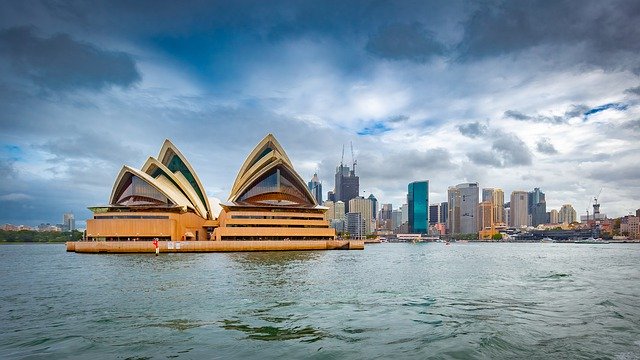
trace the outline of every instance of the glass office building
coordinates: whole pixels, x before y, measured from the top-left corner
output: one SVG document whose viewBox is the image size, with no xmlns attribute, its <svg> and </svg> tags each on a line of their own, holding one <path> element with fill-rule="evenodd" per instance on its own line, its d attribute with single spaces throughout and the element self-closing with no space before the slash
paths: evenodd
<svg viewBox="0 0 640 360">
<path fill-rule="evenodd" d="M 414 233 L 427 233 L 429 220 L 428 211 L 428 205 L 429 201 L 428 196 L 428 180 L 420 181 L 413 182 L 408 185 L 408 196 L 407 194 L 408 208 L 409 232 Z"/>
</svg>

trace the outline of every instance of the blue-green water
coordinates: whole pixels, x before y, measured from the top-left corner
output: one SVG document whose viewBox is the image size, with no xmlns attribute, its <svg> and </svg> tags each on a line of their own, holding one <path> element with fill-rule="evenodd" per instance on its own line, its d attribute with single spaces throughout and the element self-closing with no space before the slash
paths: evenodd
<svg viewBox="0 0 640 360">
<path fill-rule="evenodd" d="M 152 359 L 247 358 L 272 359 L 305 358 L 330 359 L 416 358 L 487 359 L 503 358 L 640 359 L 640 246 L 631 244 L 588 245 L 582 244 L 456 244 L 449 246 L 435 244 L 392 244 L 370 245 L 363 251 L 290 252 L 139 255 L 95 255 L 66 253 L 63 245 L 0 245 L 0 358 Z"/>
</svg>

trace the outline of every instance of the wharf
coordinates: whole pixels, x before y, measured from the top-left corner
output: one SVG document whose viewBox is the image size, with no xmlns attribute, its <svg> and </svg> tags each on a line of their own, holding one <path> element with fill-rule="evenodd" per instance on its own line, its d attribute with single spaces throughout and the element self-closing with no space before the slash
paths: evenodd
<svg viewBox="0 0 640 360">
<path fill-rule="evenodd" d="M 236 252 L 259 251 L 292 251 L 315 250 L 364 250 L 364 241 L 360 240 L 295 240 L 291 241 L 273 240 L 265 240 L 263 241 L 158 241 L 160 253 L 197 252 Z M 86 253 L 155 253 L 155 247 L 151 241 L 79 241 L 66 243 L 67 252 Z"/>
</svg>

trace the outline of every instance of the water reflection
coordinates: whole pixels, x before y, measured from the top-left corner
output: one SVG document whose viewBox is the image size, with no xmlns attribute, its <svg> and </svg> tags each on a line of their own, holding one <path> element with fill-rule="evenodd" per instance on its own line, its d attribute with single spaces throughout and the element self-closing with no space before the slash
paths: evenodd
<svg viewBox="0 0 640 360">
<path fill-rule="evenodd" d="M 318 329 L 308 326 L 295 326 L 291 327 L 270 325 L 260 326 L 251 326 L 243 323 L 239 320 L 222 320 L 222 329 L 240 331 L 246 334 L 248 339 L 268 341 L 284 341 L 288 340 L 301 339 L 302 342 L 314 342 L 322 339 L 328 336 L 328 334 Z"/>
</svg>

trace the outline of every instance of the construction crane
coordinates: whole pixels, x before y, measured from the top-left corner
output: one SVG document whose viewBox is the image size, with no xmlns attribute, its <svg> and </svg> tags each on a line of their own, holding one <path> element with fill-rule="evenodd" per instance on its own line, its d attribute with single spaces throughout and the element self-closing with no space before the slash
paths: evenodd
<svg viewBox="0 0 640 360">
<path fill-rule="evenodd" d="M 601 188 L 597 195 L 594 197 L 593 210 L 593 215 L 595 221 L 600 213 L 600 209 L 599 211 L 600 204 L 598 203 L 598 199 L 600 196 L 602 192 L 603 188 Z"/>
</svg>

